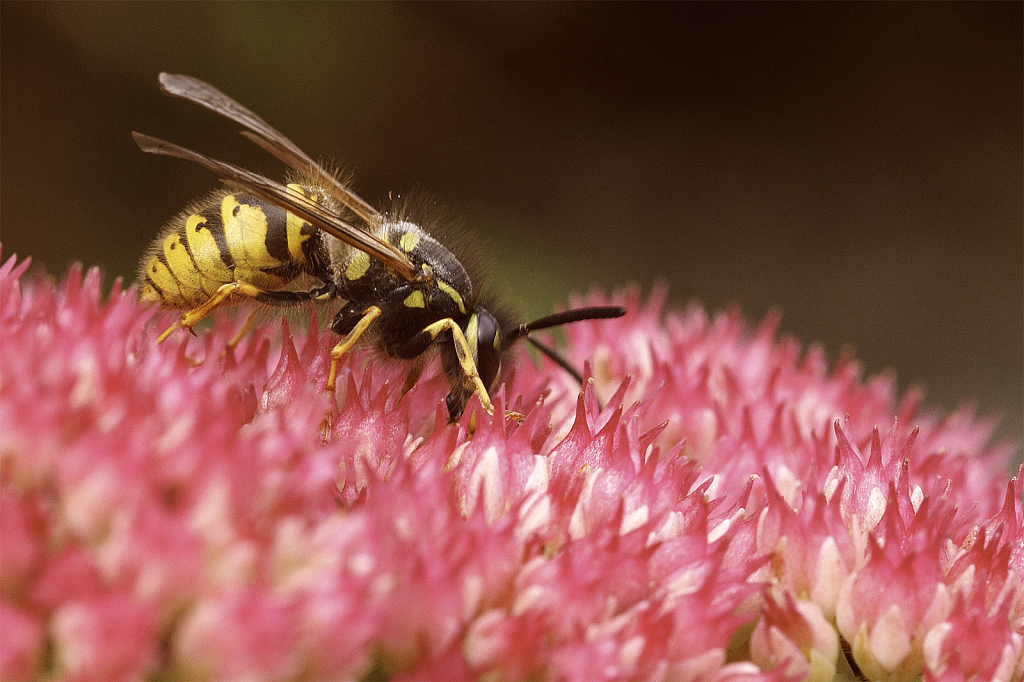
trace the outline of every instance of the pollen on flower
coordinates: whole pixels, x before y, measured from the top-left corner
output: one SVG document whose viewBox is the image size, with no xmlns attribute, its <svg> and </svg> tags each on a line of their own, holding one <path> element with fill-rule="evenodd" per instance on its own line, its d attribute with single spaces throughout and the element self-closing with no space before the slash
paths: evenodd
<svg viewBox="0 0 1024 682">
<path fill-rule="evenodd" d="M 737 312 L 665 311 L 666 291 L 591 293 L 586 305 L 625 305 L 627 316 L 566 326 L 566 357 L 588 377 L 582 389 L 551 363 L 521 354 L 494 400 L 495 418 L 472 401 L 458 424 L 447 424 L 447 381 L 435 359 L 412 389 L 403 392 L 407 366 L 355 351 L 340 364 L 335 395 L 323 390 L 336 337 L 317 325 L 265 324 L 231 347 L 238 323 L 222 315 L 196 337 L 181 333 L 158 345 L 154 311 L 118 285 L 104 298 L 98 272 L 74 266 L 59 285 L 26 275 L 28 262 L 11 257 L 0 266 L 0 616 L 0 678 L 394 678 L 778 680 L 839 678 L 853 666 L 876 678 L 1020 680 L 1024 617 L 1024 517 L 1021 474 L 1005 476 L 1013 448 L 990 442 L 992 423 L 963 409 L 946 416 L 928 411 L 917 391 L 900 399 L 889 377 L 864 377 L 852 357 L 829 365 L 822 350 L 779 338 L 776 314 L 752 329 Z M 501 418 L 506 407 L 523 413 L 523 423 Z"/>
</svg>

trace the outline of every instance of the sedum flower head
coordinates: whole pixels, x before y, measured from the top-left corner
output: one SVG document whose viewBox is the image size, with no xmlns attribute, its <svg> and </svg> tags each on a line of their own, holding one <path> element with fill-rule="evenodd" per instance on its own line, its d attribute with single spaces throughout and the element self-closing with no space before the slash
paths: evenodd
<svg viewBox="0 0 1024 682">
<path fill-rule="evenodd" d="M 323 391 L 334 336 L 317 328 L 265 327 L 229 349 L 233 322 L 219 315 L 212 330 L 155 345 L 154 313 L 118 286 L 103 300 L 97 271 L 73 268 L 60 287 L 24 276 L 28 263 L 9 258 L 0 270 L 0 678 L 115 679 L 574 679 L 725 680 L 855 679 L 1022 680 L 1024 525 L 1021 470 L 1008 482 L 1004 472 L 1013 448 L 989 444 L 993 424 L 964 409 L 945 416 L 926 411 L 917 392 L 899 399 L 889 376 L 865 378 L 849 356 L 830 366 L 821 350 L 778 337 L 776 315 L 750 331 L 737 313 L 663 312 L 664 291 L 643 300 L 632 290 L 611 297 L 630 311 L 623 319 L 577 323 L 566 328 L 569 359 L 589 377 L 583 391 L 552 365 L 521 357 L 495 397 L 497 415 L 510 408 L 526 416 L 522 423 L 486 415 L 474 401 L 458 424 L 446 425 L 446 381 L 436 364 L 403 396 L 404 366 L 355 352 L 342 364 L 335 396 Z"/>
</svg>

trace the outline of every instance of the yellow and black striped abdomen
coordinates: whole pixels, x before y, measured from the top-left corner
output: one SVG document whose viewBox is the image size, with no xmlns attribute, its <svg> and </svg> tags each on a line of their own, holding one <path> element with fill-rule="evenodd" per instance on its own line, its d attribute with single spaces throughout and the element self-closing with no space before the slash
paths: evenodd
<svg viewBox="0 0 1024 682">
<path fill-rule="evenodd" d="M 222 285 L 235 281 L 246 282 L 265 289 L 279 289 L 303 272 L 307 272 L 322 245 L 320 232 L 307 222 L 276 206 L 240 192 L 220 192 L 170 221 L 151 245 L 140 266 L 141 298 L 173 308 L 192 308 L 205 303 Z M 311 190 L 290 184 L 290 189 L 311 197 Z"/>
</svg>

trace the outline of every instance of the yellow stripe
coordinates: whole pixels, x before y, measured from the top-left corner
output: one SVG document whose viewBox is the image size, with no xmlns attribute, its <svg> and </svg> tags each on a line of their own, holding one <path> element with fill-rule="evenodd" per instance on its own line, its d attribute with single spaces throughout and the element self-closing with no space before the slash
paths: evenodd
<svg viewBox="0 0 1024 682">
<path fill-rule="evenodd" d="M 288 282 L 277 276 L 258 269 L 240 268 L 236 267 L 234 274 L 238 281 L 245 282 L 261 288 L 270 290 L 279 289 Z"/>
<path fill-rule="evenodd" d="M 160 289 L 169 300 L 176 302 L 184 302 L 177 283 L 170 271 L 159 259 L 159 257 L 154 256 L 150 261 L 147 267 L 147 273 L 154 285 Z"/>
<path fill-rule="evenodd" d="M 420 241 L 421 235 L 416 232 L 409 231 L 402 234 L 400 238 L 399 245 L 406 253 L 411 253 Z"/>
<path fill-rule="evenodd" d="M 185 220 L 185 230 L 186 242 L 196 265 L 204 277 L 204 289 L 211 297 L 220 284 L 232 282 L 233 278 L 231 270 L 222 261 L 220 252 L 215 239 L 207 223 L 207 219 L 200 214 L 192 214 Z"/>
<path fill-rule="evenodd" d="M 147 282 L 142 285 L 142 290 L 140 296 L 140 300 L 144 302 L 161 302 L 162 298 L 158 290 Z"/>
<path fill-rule="evenodd" d="M 472 354 L 474 362 L 478 362 L 478 316 L 474 313 L 470 318 L 467 324 L 464 334 L 469 344 Z"/>
<path fill-rule="evenodd" d="M 319 193 L 312 191 L 308 188 L 295 183 L 287 183 L 287 188 L 297 194 L 319 204 L 320 197 Z"/>
<path fill-rule="evenodd" d="M 462 298 L 458 291 L 446 283 L 438 279 L 436 283 L 439 289 L 451 297 L 456 303 L 462 315 L 466 313 L 466 309 Z"/>
<path fill-rule="evenodd" d="M 311 225 L 309 223 L 290 213 L 287 213 L 287 220 L 286 227 L 289 253 L 292 260 L 295 264 L 303 265 L 306 264 L 306 257 L 302 247 L 303 243 L 312 236 L 312 232 L 308 231 L 303 235 L 303 229 Z"/>
<path fill-rule="evenodd" d="M 221 218 L 224 226 L 226 242 L 236 267 L 243 266 L 249 269 L 265 269 L 277 267 L 282 264 L 268 252 L 266 245 L 268 226 L 266 215 L 260 207 L 241 203 L 237 200 L 235 195 L 228 195 L 221 201 Z"/>
<path fill-rule="evenodd" d="M 425 308 L 425 300 L 422 292 L 418 290 L 414 290 L 403 302 L 406 307 L 415 308 Z"/>
<path fill-rule="evenodd" d="M 350 281 L 354 281 L 359 279 L 364 276 L 370 266 L 370 256 L 362 251 L 354 253 L 346 268 L 345 277 Z"/>
<path fill-rule="evenodd" d="M 313 235 L 311 230 L 303 234 L 303 228 L 310 227 L 310 223 L 288 212 L 286 225 L 289 253 L 293 262 L 297 264 L 307 264 L 306 256 L 302 248 L 303 243 Z M 288 189 L 301 196 L 317 201 L 317 197 L 298 184 L 292 183 L 287 185 Z"/>
<path fill-rule="evenodd" d="M 166 236 L 163 242 L 163 250 L 164 258 L 171 273 L 177 281 L 182 297 L 194 303 L 200 303 L 206 298 L 202 275 L 195 267 L 192 258 L 181 241 L 181 236 L 175 232 Z"/>
</svg>

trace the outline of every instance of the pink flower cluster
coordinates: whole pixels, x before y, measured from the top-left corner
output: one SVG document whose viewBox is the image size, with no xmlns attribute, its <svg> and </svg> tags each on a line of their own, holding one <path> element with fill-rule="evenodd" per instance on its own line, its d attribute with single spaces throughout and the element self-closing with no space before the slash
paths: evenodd
<svg viewBox="0 0 1024 682">
<path fill-rule="evenodd" d="M 992 424 L 962 410 L 944 417 L 923 410 L 917 393 L 897 401 L 891 377 L 864 378 L 847 356 L 830 368 L 821 350 L 778 338 L 775 316 L 750 331 L 737 314 L 663 313 L 662 291 L 643 302 L 634 291 L 613 296 L 630 311 L 622 318 L 568 326 L 568 357 L 591 377 L 582 393 L 555 365 L 521 356 L 496 397 L 497 417 L 488 417 L 474 400 L 459 424 L 446 425 L 446 382 L 436 365 L 403 397 L 404 367 L 358 352 L 341 367 L 336 397 L 324 391 L 331 333 L 265 326 L 229 350 L 234 321 L 219 314 L 212 330 L 154 343 L 160 328 L 130 290 L 101 298 L 98 272 L 73 269 L 59 287 L 23 277 L 28 263 L 9 258 L 0 271 L 0 679 L 21 679 L 570 679 L 725 680 L 852 679 L 1022 680 L 1024 525 L 1021 472 L 1006 482 L 1012 447 L 989 445 Z M 523 424 L 501 416 L 506 407 L 525 414 Z"/>
</svg>

